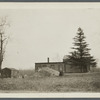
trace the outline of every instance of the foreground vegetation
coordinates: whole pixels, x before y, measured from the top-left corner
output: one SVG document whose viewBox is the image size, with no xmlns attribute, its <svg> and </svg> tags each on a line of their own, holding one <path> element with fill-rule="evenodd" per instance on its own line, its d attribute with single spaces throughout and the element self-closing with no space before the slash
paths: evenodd
<svg viewBox="0 0 100 100">
<path fill-rule="evenodd" d="M 6 92 L 15 91 L 15 92 L 17 91 L 21 91 L 26 92 L 24 91 L 28 92 L 26 91 L 35 92 L 100 92 L 100 72 L 93 72 L 91 73 L 69 73 L 68 75 L 68 73 L 63 76 L 56 77 L 52 76 L 54 77 L 36 77 L 32 76 L 34 77 L 18 78 L 10 78 L 0 79 L 0 91 Z"/>
</svg>

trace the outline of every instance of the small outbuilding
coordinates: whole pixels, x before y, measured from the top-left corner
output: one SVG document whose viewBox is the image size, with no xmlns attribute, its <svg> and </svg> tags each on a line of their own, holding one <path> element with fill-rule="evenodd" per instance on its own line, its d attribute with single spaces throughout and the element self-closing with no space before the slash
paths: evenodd
<svg viewBox="0 0 100 100">
<path fill-rule="evenodd" d="M 19 77 L 19 71 L 13 68 L 3 68 L 1 71 L 1 77 L 4 78 L 15 78 Z"/>
</svg>

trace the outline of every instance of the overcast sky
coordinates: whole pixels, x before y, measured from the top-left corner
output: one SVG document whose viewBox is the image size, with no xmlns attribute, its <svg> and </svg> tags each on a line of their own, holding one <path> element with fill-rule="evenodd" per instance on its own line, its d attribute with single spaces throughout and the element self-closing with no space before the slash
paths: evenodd
<svg viewBox="0 0 100 100">
<path fill-rule="evenodd" d="M 46 62 L 48 56 L 50 59 L 50 61 L 62 61 L 64 55 L 70 54 L 68 53 L 73 50 L 69 49 L 73 46 L 73 39 L 76 34 L 78 27 L 82 28 L 84 32 L 86 37 L 86 41 L 88 42 L 90 48 L 92 49 L 90 53 L 96 58 L 98 62 L 98 66 L 100 66 L 100 16 L 100 8 L 88 7 L 83 8 L 77 6 L 76 8 L 72 6 L 68 8 L 66 4 L 53 4 L 53 7 L 52 4 L 44 4 L 40 3 L 42 4 L 34 4 L 30 6 L 29 4 L 21 5 L 16 5 L 16 7 L 11 5 L 7 7 L 7 5 L 3 5 L 0 9 L 0 17 L 7 16 L 7 21 L 11 24 L 9 25 L 11 26 L 6 29 L 6 34 L 9 34 L 10 37 L 7 46 L 5 56 L 3 63 L 3 67 L 8 67 L 20 69 L 27 69 L 34 68 L 35 61 L 36 62 Z"/>
</svg>

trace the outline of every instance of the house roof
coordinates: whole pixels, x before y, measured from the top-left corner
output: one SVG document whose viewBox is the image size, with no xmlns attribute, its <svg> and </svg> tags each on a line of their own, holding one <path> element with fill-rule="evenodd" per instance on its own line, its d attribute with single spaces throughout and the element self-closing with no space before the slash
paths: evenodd
<svg viewBox="0 0 100 100">
<path fill-rule="evenodd" d="M 18 69 L 12 68 L 8 68 L 6 67 L 1 70 L 7 69 L 14 70 L 18 71 L 16 70 Z"/>
<path fill-rule="evenodd" d="M 48 62 L 50 63 L 46 62 L 41 62 L 37 63 L 34 64 L 63 64 L 65 62 Z"/>
</svg>

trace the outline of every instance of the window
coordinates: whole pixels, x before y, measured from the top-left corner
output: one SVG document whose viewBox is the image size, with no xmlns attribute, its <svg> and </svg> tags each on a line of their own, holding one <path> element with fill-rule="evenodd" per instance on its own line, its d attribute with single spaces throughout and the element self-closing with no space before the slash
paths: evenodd
<svg viewBox="0 0 100 100">
<path fill-rule="evenodd" d="M 54 67 L 54 65 L 51 65 L 51 67 Z"/>
<path fill-rule="evenodd" d="M 43 65 L 43 67 L 47 67 L 47 65 Z"/>
</svg>

